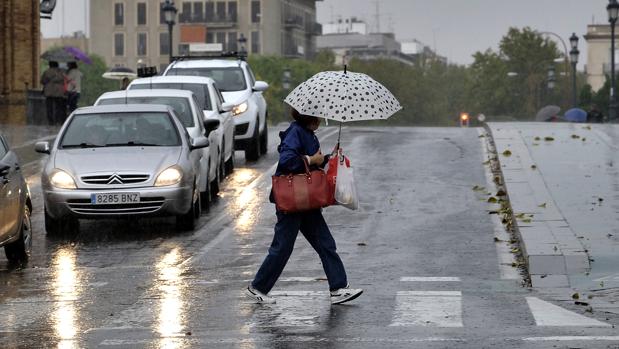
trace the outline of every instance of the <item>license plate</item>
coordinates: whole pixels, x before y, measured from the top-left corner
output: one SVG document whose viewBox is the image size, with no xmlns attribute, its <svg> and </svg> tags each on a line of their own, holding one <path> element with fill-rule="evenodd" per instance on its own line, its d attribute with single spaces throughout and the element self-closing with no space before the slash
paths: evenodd
<svg viewBox="0 0 619 349">
<path fill-rule="evenodd" d="M 131 204 L 140 202 L 140 193 L 98 193 L 96 194 L 91 194 L 91 204 L 95 205 L 106 204 Z"/>
</svg>

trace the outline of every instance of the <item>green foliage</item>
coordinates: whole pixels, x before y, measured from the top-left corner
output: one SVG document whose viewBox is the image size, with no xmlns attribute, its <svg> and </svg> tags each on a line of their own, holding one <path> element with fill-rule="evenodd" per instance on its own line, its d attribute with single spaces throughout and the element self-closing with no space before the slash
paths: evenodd
<svg viewBox="0 0 619 349">
<path fill-rule="evenodd" d="M 79 63 L 79 68 L 83 74 L 82 83 L 82 90 L 79 104 L 82 106 L 92 105 L 101 94 L 110 91 L 118 90 L 120 85 L 119 81 L 102 78 L 102 74 L 107 71 L 107 66 L 102 57 L 94 54 L 89 55 L 92 61 L 91 65 Z"/>
</svg>

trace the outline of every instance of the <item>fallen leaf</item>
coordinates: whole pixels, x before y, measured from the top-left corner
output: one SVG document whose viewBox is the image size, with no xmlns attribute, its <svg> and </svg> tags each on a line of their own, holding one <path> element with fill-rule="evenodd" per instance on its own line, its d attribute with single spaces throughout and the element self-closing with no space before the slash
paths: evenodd
<svg viewBox="0 0 619 349">
<path fill-rule="evenodd" d="M 487 136 L 484 134 L 482 134 L 477 137 L 479 138 L 484 138 Z"/>
<path fill-rule="evenodd" d="M 576 139 L 580 139 L 580 136 L 575 134 L 573 134 L 572 133 L 571 138 Z"/>
<path fill-rule="evenodd" d="M 356 244 L 359 246 L 366 246 L 368 245 L 364 242 L 360 242 Z"/>
<path fill-rule="evenodd" d="M 494 241 L 497 242 L 503 241 L 498 238 L 499 237 L 494 237 Z"/>
<path fill-rule="evenodd" d="M 510 157 L 512 154 L 510 150 L 506 150 L 501 154 L 506 157 Z"/>
<path fill-rule="evenodd" d="M 494 197 L 489 197 L 487 201 L 489 203 L 496 203 L 499 201 Z"/>
<path fill-rule="evenodd" d="M 539 137 L 535 137 L 534 139 L 535 141 L 539 141 L 542 139 Z"/>
<path fill-rule="evenodd" d="M 490 160 L 486 160 L 488 161 L 485 161 L 481 164 L 485 165 L 489 165 L 490 164 Z"/>
<path fill-rule="evenodd" d="M 583 142 L 586 141 L 586 138 L 583 137 L 582 140 Z"/>
<path fill-rule="evenodd" d="M 526 218 L 521 220 L 523 223 L 530 223 L 533 221 L 529 218 Z"/>
<path fill-rule="evenodd" d="M 583 129 L 591 130 L 591 126 L 587 125 L 588 126 L 584 126 Z"/>
<path fill-rule="evenodd" d="M 520 219 L 525 218 L 525 213 L 520 213 L 514 216 L 517 217 L 515 218 Z"/>
<path fill-rule="evenodd" d="M 191 331 L 187 331 L 185 334 L 185 335 L 190 336 L 192 335 L 192 332 Z"/>
<path fill-rule="evenodd" d="M 580 301 L 575 301 L 575 304 L 578 305 L 585 306 L 589 306 L 589 303 Z"/>
<path fill-rule="evenodd" d="M 496 194 L 496 196 L 506 196 L 506 192 L 502 189 L 499 189 Z"/>
<path fill-rule="evenodd" d="M 572 298 L 575 299 L 579 299 L 580 297 L 579 293 L 574 293 L 573 295 L 572 293 Z"/>
<path fill-rule="evenodd" d="M 547 204 L 545 203 L 541 203 L 543 204 L 538 205 L 538 207 L 542 208 L 546 208 Z"/>
<path fill-rule="evenodd" d="M 531 164 L 531 169 L 535 170 L 536 168 L 537 170 L 537 167 L 534 163 L 532 166 Z"/>
<path fill-rule="evenodd" d="M 480 186 L 476 185 L 474 186 L 473 186 L 472 190 L 475 191 L 484 191 L 485 189 L 485 187 Z"/>
<path fill-rule="evenodd" d="M 549 136 L 548 136 L 543 139 L 546 141 L 554 141 L 554 138 Z"/>
<path fill-rule="evenodd" d="M 518 253 L 521 251 L 517 248 L 514 248 L 510 251 L 513 253 Z"/>
</svg>

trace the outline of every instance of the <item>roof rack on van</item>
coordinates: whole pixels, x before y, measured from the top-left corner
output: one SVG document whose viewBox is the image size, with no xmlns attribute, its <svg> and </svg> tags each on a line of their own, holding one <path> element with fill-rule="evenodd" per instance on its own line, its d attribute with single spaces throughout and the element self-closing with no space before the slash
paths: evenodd
<svg viewBox="0 0 619 349">
<path fill-rule="evenodd" d="M 226 51 L 224 52 L 218 52 L 210 54 L 201 53 L 200 55 L 196 55 L 188 54 L 190 55 L 173 56 L 172 59 L 174 61 L 181 61 L 190 60 L 207 59 L 230 58 L 235 58 L 239 60 L 245 61 L 247 57 L 247 52 L 231 51 Z"/>
</svg>

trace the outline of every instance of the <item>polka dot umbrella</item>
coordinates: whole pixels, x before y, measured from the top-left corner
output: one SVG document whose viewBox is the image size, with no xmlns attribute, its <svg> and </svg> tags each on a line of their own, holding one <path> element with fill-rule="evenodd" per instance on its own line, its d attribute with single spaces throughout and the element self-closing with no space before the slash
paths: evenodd
<svg viewBox="0 0 619 349">
<path fill-rule="evenodd" d="M 370 120 L 387 119 L 402 108 L 396 98 L 381 84 L 367 75 L 361 73 L 347 72 L 345 67 L 344 71 L 327 71 L 318 73 L 299 85 L 283 100 L 302 114 L 343 122 Z"/>
</svg>

